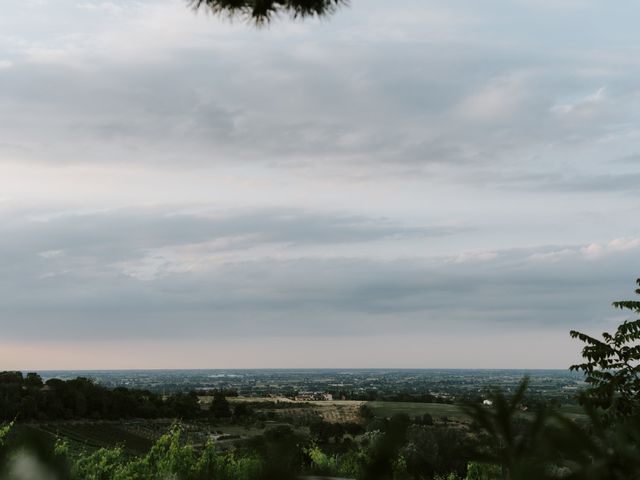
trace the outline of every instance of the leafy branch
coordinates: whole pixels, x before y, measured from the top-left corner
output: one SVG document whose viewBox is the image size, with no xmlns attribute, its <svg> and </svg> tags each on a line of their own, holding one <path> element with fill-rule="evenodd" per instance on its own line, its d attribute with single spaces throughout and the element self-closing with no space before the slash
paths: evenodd
<svg viewBox="0 0 640 480">
<path fill-rule="evenodd" d="M 348 4 L 348 0 L 188 0 L 189 4 L 196 10 L 205 9 L 217 15 L 225 15 L 232 18 L 237 16 L 246 18 L 258 25 L 268 24 L 276 15 L 283 13 L 289 15 L 292 19 L 311 17 L 324 17 L 332 14 L 340 7 Z"/>
<path fill-rule="evenodd" d="M 596 407 L 602 408 L 609 417 L 624 417 L 640 413 L 638 398 L 640 391 L 640 319 L 622 322 L 613 334 L 604 331 L 601 340 L 577 331 L 570 331 L 571 336 L 580 340 L 586 344 L 581 351 L 585 361 L 570 367 L 571 371 L 582 371 L 585 375 L 585 382 L 590 386 L 584 393 L 581 403 L 590 403 Z M 613 306 L 618 309 L 629 310 L 637 314 L 640 313 L 640 301 L 629 301 L 614 302 Z M 640 287 L 640 278 L 636 282 Z M 640 295 L 640 288 L 635 292 Z"/>
</svg>

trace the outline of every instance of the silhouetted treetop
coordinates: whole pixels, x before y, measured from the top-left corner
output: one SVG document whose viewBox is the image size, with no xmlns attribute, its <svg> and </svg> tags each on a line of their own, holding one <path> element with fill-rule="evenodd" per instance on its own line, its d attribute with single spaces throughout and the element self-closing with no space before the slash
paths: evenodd
<svg viewBox="0 0 640 480">
<path fill-rule="evenodd" d="M 288 14 L 291 18 L 322 17 L 327 16 L 335 12 L 339 7 L 347 4 L 349 0 L 187 0 L 196 10 L 205 9 L 217 15 L 238 16 L 245 17 L 259 25 L 267 23 L 276 15 L 281 13 Z"/>
</svg>

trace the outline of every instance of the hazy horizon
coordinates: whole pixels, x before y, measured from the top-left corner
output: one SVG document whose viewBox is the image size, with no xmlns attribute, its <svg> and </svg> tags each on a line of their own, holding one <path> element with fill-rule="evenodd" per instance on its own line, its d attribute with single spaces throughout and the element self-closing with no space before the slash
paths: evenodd
<svg viewBox="0 0 640 480">
<path fill-rule="evenodd" d="M 568 336 L 571 328 L 599 334 L 628 317 L 610 302 L 632 297 L 640 259 L 640 70 L 637 42 L 638 4 L 626 0 L 607 4 L 595 0 L 427 1 L 354 0 L 327 19 L 295 21 L 282 17 L 264 29 L 191 10 L 183 0 L 6 0 L 0 23 L 0 281 L 0 369 L 241 368 L 368 368 L 566 368 L 578 360 L 581 344 Z"/>
<path fill-rule="evenodd" d="M 164 369 L 160 368 L 150 369 L 77 369 L 51 370 L 35 369 L 29 371 L 41 374 L 44 373 L 101 373 L 105 372 L 109 373 L 113 372 L 117 373 L 122 372 L 142 373 L 151 372 L 224 372 L 281 371 L 304 372 L 308 371 L 317 372 L 325 371 L 329 372 L 352 371 L 370 371 L 374 372 L 379 371 L 391 372 L 396 371 L 436 371 L 440 372 L 444 371 L 485 372 L 553 372 L 566 372 L 574 375 L 578 377 L 583 377 L 582 373 L 569 371 L 568 369 L 536 369 L 518 368 L 514 369 L 506 368 L 410 368 L 351 368 L 347 367 L 343 368 L 336 367 L 332 368 L 312 367 L 307 368 L 211 368 L 174 369 L 170 368 Z M 19 370 L 24 373 L 28 370 Z"/>
</svg>

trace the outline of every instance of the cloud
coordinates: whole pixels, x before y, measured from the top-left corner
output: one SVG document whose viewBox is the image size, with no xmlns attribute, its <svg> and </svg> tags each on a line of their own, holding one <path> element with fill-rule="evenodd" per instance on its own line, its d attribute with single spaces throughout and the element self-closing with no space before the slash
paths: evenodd
<svg viewBox="0 0 640 480">
<path fill-rule="evenodd" d="M 469 1 L 410 1 L 401 9 L 385 0 L 355 2 L 327 21 L 279 22 L 261 30 L 191 11 L 173 0 L 9 1 L 0 20 L 0 186 L 1 324 L 6 339 L 150 341 L 244 338 L 299 338 L 313 335 L 332 340 L 407 330 L 420 338 L 458 338 L 512 332 L 602 325 L 614 318 L 607 305 L 628 291 L 638 263 L 638 143 L 640 139 L 636 7 L 624 2 L 614 5 L 578 0 L 536 3 L 524 0 L 496 6 Z"/>
<path fill-rule="evenodd" d="M 475 41 L 474 32 L 494 20 L 488 14 L 461 15 L 459 9 L 414 5 L 417 19 L 436 17 L 458 29 L 455 40 L 443 34 L 428 41 L 414 32 L 409 38 L 378 41 L 371 31 L 379 22 L 408 23 L 404 14 L 393 20 L 380 3 L 365 11 L 346 9 L 329 24 L 277 25 L 265 32 L 226 24 L 169 3 L 86 2 L 66 8 L 82 11 L 93 31 L 79 25 L 73 32 L 50 34 L 45 43 L 27 36 L 14 42 L 14 67 L 3 73 L 3 113 L 0 117 L 1 141 L 21 144 L 27 149 L 11 158 L 59 164 L 138 164 L 166 168 L 177 164 L 190 169 L 218 165 L 256 165 L 318 176 L 360 176 L 364 168 L 368 177 L 395 175 L 434 177 L 442 164 L 450 170 L 480 168 L 498 172 L 506 164 L 527 165 L 534 154 L 551 163 L 557 158 L 554 149 L 566 144 L 590 145 L 608 136 L 616 125 L 633 123 L 637 101 L 633 87 L 625 79 L 629 74 L 616 70 L 621 58 L 601 56 L 598 66 L 610 73 L 587 79 L 575 73 L 593 61 L 592 50 L 553 49 L 542 56 L 535 48 Z M 103 9 L 127 10 L 116 23 L 98 16 Z M 366 39 L 353 37 L 352 31 L 368 32 Z M 160 36 L 157 31 L 160 24 L 167 28 Z M 589 92 L 575 99 L 576 91 Z M 257 71 L 261 82 L 252 80 Z"/>
<path fill-rule="evenodd" d="M 572 174 L 561 173 L 535 174 L 520 174 L 495 178 L 488 180 L 502 187 L 512 189 L 530 189 L 542 192 L 608 193 L 617 192 L 640 193 L 640 172 L 630 172 L 603 174 Z"/>
<path fill-rule="evenodd" d="M 77 214 L 48 212 L 26 215 L 24 211 L 5 216 L 0 251 L 5 259 L 3 281 L 27 288 L 30 282 L 41 284 L 37 279 L 52 279 L 43 292 L 48 296 L 58 294 L 57 282 L 94 280 L 98 283 L 107 278 L 127 277 L 131 280 L 154 280 L 214 269 L 221 265 L 254 261 L 264 257 L 294 258 L 312 253 L 323 255 L 322 251 L 344 245 L 357 251 L 362 245 L 426 240 L 460 234 L 469 228 L 447 225 L 410 226 L 398 224 L 386 219 L 339 213 L 316 213 L 290 208 L 223 212 L 184 209 L 150 208 L 143 209 L 82 213 Z"/>
<path fill-rule="evenodd" d="M 360 335 L 408 330 L 418 334 L 489 329 L 545 328 L 596 323 L 609 316 L 608 305 L 632 281 L 640 250 L 638 237 L 615 239 L 603 245 L 595 244 L 486 251 L 465 251 L 446 256 L 418 254 L 420 242 L 433 236 L 452 235 L 459 231 L 438 227 L 407 227 L 346 215 L 321 215 L 291 210 L 219 215 L 168 214 L 158 210 L 49 216 L 27 222 L 7 222 L 0 246 L 5 262 L 0 283 L 6 294 L 0 304 L 0 316 L 6 338 L 26 339 L 38 332 L 47 338 L 88 339 L 96 335 L 106 339 L 225 336 Z M 392 244 L 400 237 L 409 237 L 415 248 L 392 258 L 356 254 L 362 244 L 382 242 Z M 331 246 L 352 242 L 355 248 L 342 256 Z"/>
<path fill-rule="evenodd" d="M 125 8 L 123 5 L 112 2 L 81 2 L 77 4 L 77 8 L 93 11 L 105 12 L 105 13 L 113 15 L 120 15 L 125 12 Z"/>
<path fill-rule="evenodd" d="M 468 119 L 477 122 L 491 122 L 503 120 L 511 120 L 516 113 L 522 108 L 521 104 L 526 100 L 527 92 L 526 78 L 521 75 L 514 75 L 509 77 L 500 77 L 491 79 L 487 84 L 463 100 L 458 107 L 459 114 Z"/>
<path fill-rule="evenodd" d="M 610 161 L 610 164 L 620 167 L 621 166 L 636 166 L 640 165 L 640 154 L 634 153 L 623 155 Z"/>
<path fill-rule="evenodd" d="M 606 87 L 600 87 L 594 92 L 576 101 L 568 103 L 556 104 L 551 107 L 551 112 L 558 115 L 563 116 L 571 115 L 578 116 L 592 116 L 600 105 L 606 102 Z"/>
<path fill-rule="evenodd" d="M 419 238 L 457 234 L 465 228 L 444 225 L 422 226 L 415 227 L 398 225 L 387 219 L 337 213 L 333 214 L 315 213 L 293 208 L 265 209 L 231 212 L 209 212 L 205 210 L 197 213 L 190 213 L 188 208 L 171 210 L 160 207 L 139 209 L 86 213 L 42 213 L 25 218 L 6 219 L 4 230 L 12 234 L 0 243 L 0 248 L 44 252 L 50 257 L 55 252 L 70 250 L 80 254 L 107 251 L 135 252 L 146 249 L 198 244 L 218 240 L 231 239 L 225 248 L 248 248 L 255 244 L 318 245 L 365 242 L 377 240 L 407 237 Z"/>
<path fill-rule="evenodd" d="M 596 243 L 592 243 L 582 248 L 581 253 L 590 259 L 595 259 L 610 255 L 617 252 L 623 252 L 629 250 L 634 250 L 640 246 L 640 237 L 627 237 L 625 238 L 620 238 L 612 240 L 604 245 Z"/>
</svg>

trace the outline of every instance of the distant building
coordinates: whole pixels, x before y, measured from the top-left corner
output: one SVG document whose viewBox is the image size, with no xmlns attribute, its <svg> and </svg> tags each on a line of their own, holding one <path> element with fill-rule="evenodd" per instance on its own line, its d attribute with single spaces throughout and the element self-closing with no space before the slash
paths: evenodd
<svg viewBox="0 0 640 480">
<path fill-rule="evenodd" d="M 293 398 L 297 401 L 332 401 L 333 399 L 332 394 L 323 392 L 317 392 L 303 391 L 305 392 L 300 392 Z"/>
</svg>

